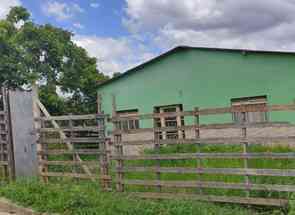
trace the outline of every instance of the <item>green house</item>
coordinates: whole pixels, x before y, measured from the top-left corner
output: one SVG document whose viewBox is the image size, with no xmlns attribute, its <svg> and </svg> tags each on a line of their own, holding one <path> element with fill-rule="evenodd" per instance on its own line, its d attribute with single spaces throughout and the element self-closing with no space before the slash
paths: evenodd
<svg viewBox="0 0 295 215">
<path fill-rule="evenodd" d="M 102 110 L 107 114 L 112 114 L 112 99 L 114 94 L 116 100 L 117 112 L 120 114 L 129 114 L 138 113 L 142 114 L 165 111 L 188 110 L 192 110 L 196 107 L 205 108 L 226 107 L 241 103 L 263 103 L 264 105 L 275 104 L 290 104 L 294 103 L 295 93 L 295 53 L 289 52 L 262 51 L 208 48 L 202 48 L 181 46 L 173 49 L 151 60 L 125 72 L 119 76 L 109 80 L 98 87 L 98 92 L 102 98 Z M 287 121 L 295 122 L 295 113 L 276 112 L 265 115 L 254 113 L 248 116 L 249 121 L 263 121 L 267 120 L 276 121 Z M 239 116 L 223 115 L 224 116 L 205 117 L 200 119 L 202 123 L 206 123 L 231 122 L 239 120 Z M 144 124 L 136 122 L 132 122 L 128 125 L 122 125 L 129 129 L 148 126 Z M 190 123 L 190 119 L 186 119 L 186 123 Z M 175 123 L 172 119 L 171 126 Z"/>
</svg>

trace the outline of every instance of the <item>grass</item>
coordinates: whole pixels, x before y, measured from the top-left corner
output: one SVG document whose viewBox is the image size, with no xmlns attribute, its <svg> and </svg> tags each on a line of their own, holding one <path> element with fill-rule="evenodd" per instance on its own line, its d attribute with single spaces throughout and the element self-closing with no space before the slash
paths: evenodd
<svg viewBox="0 0 295 215">
<path fill-rule="evenodd" d="M 233 215 L 253 215 L 260 214 L 256 211 L 232 205 L 221 205 L 191 201 L 155 201 L 135 199 L 129 196 L 116 193 L 106 192 L 101 192 L 99 187 L 96 183 L 86 182 L 73 183 L 72 181 L 61 181 L 58 183 L 54 183 L 44 184 L 37 180 L 19 180 L 19 181 L 7 184 L 0 187 L 0 195 L 5 197 L 26 207 L 30 207 L 39 212 L 56 213 L 67 215 L 77 214 L 78 215 L 113 215 L 120 214 L 137 215 L 181 215 L 185 214 L 198 215 Z M 270 214 L 270 212 L 265 213 L 259 213 L 262 214 Z M 276 214 L 280 214 L 278 211 Z"/>
<path fill-rule="evenodd" d="M 191 180 L 216 181 L 232 183 L 244 183 L 245 179 L 244 176 L 216 175 L 212 174 L 204 174 L 200 175 L 196 174 L 161 173 L 161 180 L 182 180 L 180 181 Z M 248 165 L 249 168 L 265 169 L 295 169 L 295 159 L 290 160 L 254 159 L 250 159 Z M 201 166 L 205 168 L 243 168 L 244 162 L 242 159 L 203 159 L 201 162 Z M 295 185 L 294 178 L 290 177 L 256 176 L 249 176 L 251 183 L 260 184 L 268 184 Z M 162 154 L 187 153 L 197 152 L 197 148 L 196 145 L 175 145 L 170 147 L 165 146 L 160 149 L 159 153 Z M 242 146 L 236 145 L 235 146 L 225 145 L 217 146 L 207 145 L 201 147 L 201 152 L 213 153 L 214 152 L 242 152 Z M 249 145 L 249 152 L 295 152 L 295 149 L 284 146 L 267 147 L 260 145 Z M 160 167 L 197 167 L 197 159 L 191 160 L 164 160 L 160 161 Z M 211 189 L 207 188 L 202 190 L 207 194 L 216 195 L 239 196 L 245 196 L 246 192 L 242 190 L 218 189 Z M 250 191 L 251 198 L 252 197 L 291 198 L 291 193 L 284 192 L 256 191 Z M 154 173 L 127 173 L 124 178 L 128 179 L 155 180 L 157 175 Z M 137 161 L 126 161 L 124 166 L 155 166 L 157 161 L 145 160 L 139 160 Z M 155 191 L 156 188 L 137 186 L 126 186 L 126 189 L 130 191 Z M 161 188 L 163 192 L 180 192 L 193 193 L 197 191 L 195 189 Z M 148 154 L 155 154 L 155 150 L 150 150 L 145 152 Z"/>
<path fill-rule="evenodd" d="M 170 215 L 179 214 L 194 214 L 198 215 L 207 214 L 225 214 L 234 214 L 238 215 L 247 214 L 281 214 L 281 212 L 270 208 L 257 208 L 253 209 L 227 204 L 217 204 L 194 201 L 156 201 L 135 199 L 127 194 L 128 192 L 124 194 L 108 192 L 102 192 L 98 184 L 91 182 L 72 180 L 65 181 L 64 179 L 53 180 L 46 185 L 35 179 L 36 180 L 22 180 L 0 186 L 0 195 L 19 203 L 23 206 L 30 207 L 40 212 L 44 212 L 66 214 L 81 214 L 85 215 L 106 214 L 139 214 L 143 215 L 150 214 Z M 161 180 L 198 180 L 232 182 L 243 183 L 245 179 L 241 176 L 207 175 L 185 174 L 161 173 Z M 249 160 L 249 168 L 278 169 L 295 169 L 295 160 L 289 160 L 253 159 L 255 160 Z M 217 168 L 243 168 L 243 160 L 239 159 L 204 159 L 201 163 L 202 167 Z M 290 177 L 258 177 L 250 176 L 251 183 L 278 184 L 291 184 L 295 185 L 294 179 Z M 161 148 L 159 154 L 188 153 L 198 152 L 195 145 L 175 145 Z M 162 167 L 196 167 L 198 161 L 194 160 L 168 160 L 159 162 Z M 242 146 L 201 146 L 201 152 L 242 152 Z M 254 152 L 294 152 L 295 149 L 280 146 L 272 147 L 266 147 L 259 145 L 254 145 L 249 147 L 249 151 Z M 251 197 L 258 197 L 287 198 L 292 199 L 292 194 L 283 192 L 250 191 Z M 245 196 L 245 192 L 240 190 L 218 189 L 202 189 L 207 194 L 234 196 Z M 147 180 L 156 179 L 155 173 L 125 173 L 125 179 L 145 179 Z M 124 162 L 126 166 L 154 166 L 157 161 L 140 160 Z M 155 191 L 155 188 L 140 186 L 126 186 L 126 191 Z M 162 192 L 177 192 L 196 193 L 198 189 L 177 189 L 171 188 L 167 189 L 163 188 Z M 58 167 L 50 167 L 52 171 L 69 171 Z M 73 159 L 70 157 L 63 157 L 52 157 L 53 160 L 62 159 Z M 155 154 L 155 150 L 147 150 L 145 154 Z M 98 158 L 92 157 L 85 157 L 84 160 L 92 160 Z M 295 213 L 295 210 L 290 210 L 290 214 Z"/>
</svg>

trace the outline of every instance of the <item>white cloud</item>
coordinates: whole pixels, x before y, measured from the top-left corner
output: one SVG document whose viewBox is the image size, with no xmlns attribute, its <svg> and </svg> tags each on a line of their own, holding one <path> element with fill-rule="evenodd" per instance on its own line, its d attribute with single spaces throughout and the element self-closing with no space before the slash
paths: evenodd
<svg viewBox="0 0 295 215">
<path fill-rule="evenodd" d="M 18 6 L 22 5 L 20 4 L 22 3 L 18 0 L 1 0 L 0 3 L 0 19 L 4 19 L 7 15 L 9 12 L 11 7 Z"/>
<path fill-rule="evenodd" d="M 89 55 L 98 59 L 98 67 L 100 71 L 108 75 L 111 75 L 116 72 L 123 72 L 130 68 L 143 62 L 149 59 L 154 56 L 152 53 L 145 49 L 145 47 L 137 43 L 129 38 L 121 38 L 117 39 L 111 38 L 103 38 L 95 36 L 78 35 L 73 38 L 74 42 L 78 45 L 84 48 L 88 51 Z"/>
<path fill-rule="evenodd" d="M 80 24 L 82 23 L 77 22 L 73 24 L 74 27 L 78 29 L 84 29 L 84 25 Z"/>
<path fill-rule="evenodd" d="M 125 16 L 122 23 L 128 28 L 130 32 L 140 34 L 148 32 L 152 33 L 155 43 L 165 49 L 172 46 L 181 45 L 207 46 L 237 48 L 268 49 L 294 49 L 295 45 L 295 30 L 293 26 L 295 25 L 295 1 L 291 0 L 222 0 L 187 0 L 183 1 L 175 0 L 126 0 Z"/>
<path fill-rule="evenodd" d="M 96 2 L 92 2 L 91 4 L 90 2 L 90 7 L 94 8 L 98 8 L 100 5 L 100 4 Z"/>
<path fill-rule="evenodd" d="M 75 3 L 71 3 L 67 4 L 68 3 L 63 3 L 56 1 L 49 1 L 44 4 L 43 3 L 42 9 L 43 13 L 47 15 L 48 16 L 53 17 L 60 21 L 66 20 L 71 18 L 80 13 L 84 13 L 84 9 L 79 6 L 79 5 Z"/>
</svg>

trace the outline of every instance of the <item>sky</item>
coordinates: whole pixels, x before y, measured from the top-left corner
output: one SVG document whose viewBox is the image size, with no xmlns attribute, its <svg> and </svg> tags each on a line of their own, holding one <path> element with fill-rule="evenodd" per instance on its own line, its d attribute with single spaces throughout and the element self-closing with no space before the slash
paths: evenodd
<svg viewBox="0 0 295 215">
<path fill-rule="evenodd" d="M 89 55 L 98 59 L 98 69 L 109 76 L 116 72 L 123 72 L 156 56 L 176 46 L 182 45 L 207 47 L 270 50 L 282 50 L 295 51 L 295 0 L 172 0 L 0 0 L 0 19 L 5 18 L 11 6 L 21 5 L 28 9 L 34 21 L 39 24 L 49 23 L 68 30 L 74 33 L 72 40 L 78 45 L 83 47 L 88 51 Z"/>
</svg>

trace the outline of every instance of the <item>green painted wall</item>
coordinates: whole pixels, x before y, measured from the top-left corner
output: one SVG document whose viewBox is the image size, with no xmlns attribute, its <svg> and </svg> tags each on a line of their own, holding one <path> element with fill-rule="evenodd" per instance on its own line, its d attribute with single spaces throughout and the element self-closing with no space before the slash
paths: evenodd
<svg viewBox="0 0 295 215">
<path fill-rule="evenodd" d="M 116 94 L 116 101 L 118 110 L 131 109 L 139 108 L 140 113 L 151 113 L 154 106 L 175 104 L 182 103 L 185 110 L 191 110 L 195 107 L 205 108 L 210 107 L 221 107 L 230 106 L 230 102 L 231 98 L 263 95 L 268 95 L 268 104 L 289 104 L 294 102 L 295 94 L 295 55 L 278 53 L 267 53 L 247 52 L 246 55 L 238 51 L 231 51 L 188 49 L 184 49 L 164 57 L 159 60 L 144 67 L 138 71 L 102 86 L 97 90 L 103 97 L 102 107 L 105 113 L 111 114 L 112 110 L 112 94 Z M 295 113 L 288 113 L 278 112 L 270 115 L 272 121 L 290 121 L 295 122 Z M 206 123 L 231 122 L 231 115 L 218 116 L 202 117 L 200 123 Z"/>
</svg>

